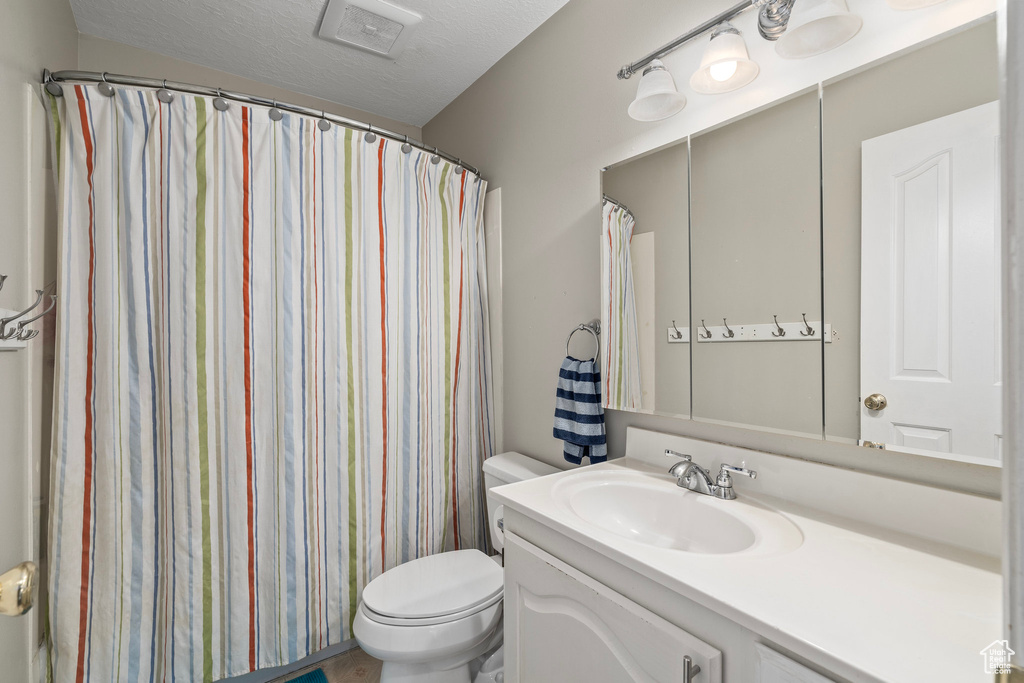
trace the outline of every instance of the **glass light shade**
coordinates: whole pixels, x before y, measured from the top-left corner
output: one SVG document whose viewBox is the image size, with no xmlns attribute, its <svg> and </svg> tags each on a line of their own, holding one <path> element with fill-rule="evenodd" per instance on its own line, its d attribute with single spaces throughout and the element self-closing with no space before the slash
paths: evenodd
<svg viewBox="0 0 1024 683">
<path fill-rule="evenodd" d="M 887 4 L 892 8 L 898 10 L 910 10 L 922 8 L 937 4 L 946 0 L 887 0 Z"/>
<path fill-rule="evenodd" d="M 720 33 L 712 38 L 704 52 L 700 67 L 691 77 L 690 85 L 695 91 L 706 94 L 713 94 L 730 92 L 746 85 L 755 79 L 759 72 L 759 66 L 749 59 L 748 52 L 743 37 L 736 33 Z"/>
<path fill-rule="evenodd" d="M 677 91 L 673 78 L 659 60 L 653 60 L 648 68 L 644 72 L 640 80 L 635 100 L 629 105 L 628 112 L 630 117 L 636 120 L 648 122 L 665 119 L 679 112 L 685 107 L 686 97 Z"/>
<path fill-rule="evenodd" d="M 799 0 L 794 3 L 787 28 L 776 44 L 776 51 L 779 56 L 788 59 L 802 59 L 823 53 L 842 45 L 859 32 L 863 22 L 860 16 L 850 13 L 845 0 Z"/>
</svg>

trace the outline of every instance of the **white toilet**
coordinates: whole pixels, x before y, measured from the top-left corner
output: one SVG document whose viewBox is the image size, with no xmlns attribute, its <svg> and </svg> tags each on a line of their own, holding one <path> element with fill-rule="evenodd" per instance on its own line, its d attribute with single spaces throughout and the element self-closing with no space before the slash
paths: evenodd
<svg viewBox="0 0 1024 683">
<path fill-rule="evenodd" d="M 500 556 L 488 557 L 477 549 L 446 552 L 414 560 L 387 571 L 366 585 L 354 622 L 354 634 L 362 650 L 384 662 L 381 683 L 501 683 L 503 679 L 502 621 L 503 575 Z M 483 465 L 487 509 L 492 545 L 500 552 L 502 548 L 502 507 L 493 501 L 489 491 L 495 487 L 557 472 L 555 468 L 517 453 L 505 453 L 488 458 Z"/>
</svg>

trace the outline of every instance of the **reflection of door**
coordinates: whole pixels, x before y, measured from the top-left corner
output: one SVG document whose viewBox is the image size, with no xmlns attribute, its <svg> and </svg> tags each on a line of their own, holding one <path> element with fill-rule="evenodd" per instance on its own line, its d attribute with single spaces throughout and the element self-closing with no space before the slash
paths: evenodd
<svg viewBox="0 0 1024 683">
<path fill-rule="evenodd" d="M 862 144 L 861 399 L 877 393 L 886 396 L 887 407 L 874 411 L 861 406 L 861 439 L 988 460 L 999 459 L 1001 421 L 998 211 L 998 102 L 994 102 L 869 140 Z"/>
</svg>

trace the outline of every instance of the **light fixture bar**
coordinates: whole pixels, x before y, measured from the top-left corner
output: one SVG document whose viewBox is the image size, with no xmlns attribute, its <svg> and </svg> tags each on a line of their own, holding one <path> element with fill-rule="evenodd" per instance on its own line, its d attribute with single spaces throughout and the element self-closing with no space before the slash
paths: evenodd
<svg viewBox="0 0 1024 683">
<path fill-rule="evenodd" d="M 744 0 L 731 8 L 706 21 L 637 61 L 623 67 L 617 73 L 618 79 L 627 79 L 656 59 L 662 58 L 689 41 L 703 34 L 718 25 L 734 18 L 752 6 L 760 9 L 758 27 L 760 35 L 767 40 L 775 41 L 784 33 L 789 17 L 789 12 L 795 0 Z"/>
<path fill-rule="evenodd" d="M 755 0 L 743 0 L 733 7 L 706 21 L 684 34 L 654 51 L 637 61 L 623 67 L 619 70 L 617 75 L 619 79 L 627 79 L 651 63 L 654 59 L 659 59 L 674 51 L 687 42 L 712 29 L 719 24 L 732 19 L 755 4 Z"/>
</svg>

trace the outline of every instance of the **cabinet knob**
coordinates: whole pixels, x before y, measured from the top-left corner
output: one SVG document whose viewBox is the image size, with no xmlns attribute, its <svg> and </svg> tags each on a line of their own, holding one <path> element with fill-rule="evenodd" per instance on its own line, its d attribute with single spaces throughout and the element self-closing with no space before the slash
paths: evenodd
<svg viewBox="0 0 1024 683">
<path fill-rule="evenodd" d="M 883 409 L 887 406 L 887 400 L 885 396 L 878 393 L 874 393 L 864 399 L 864 404 L 867 409 L 873 411 L 879 411 Z"/>
</svg>

